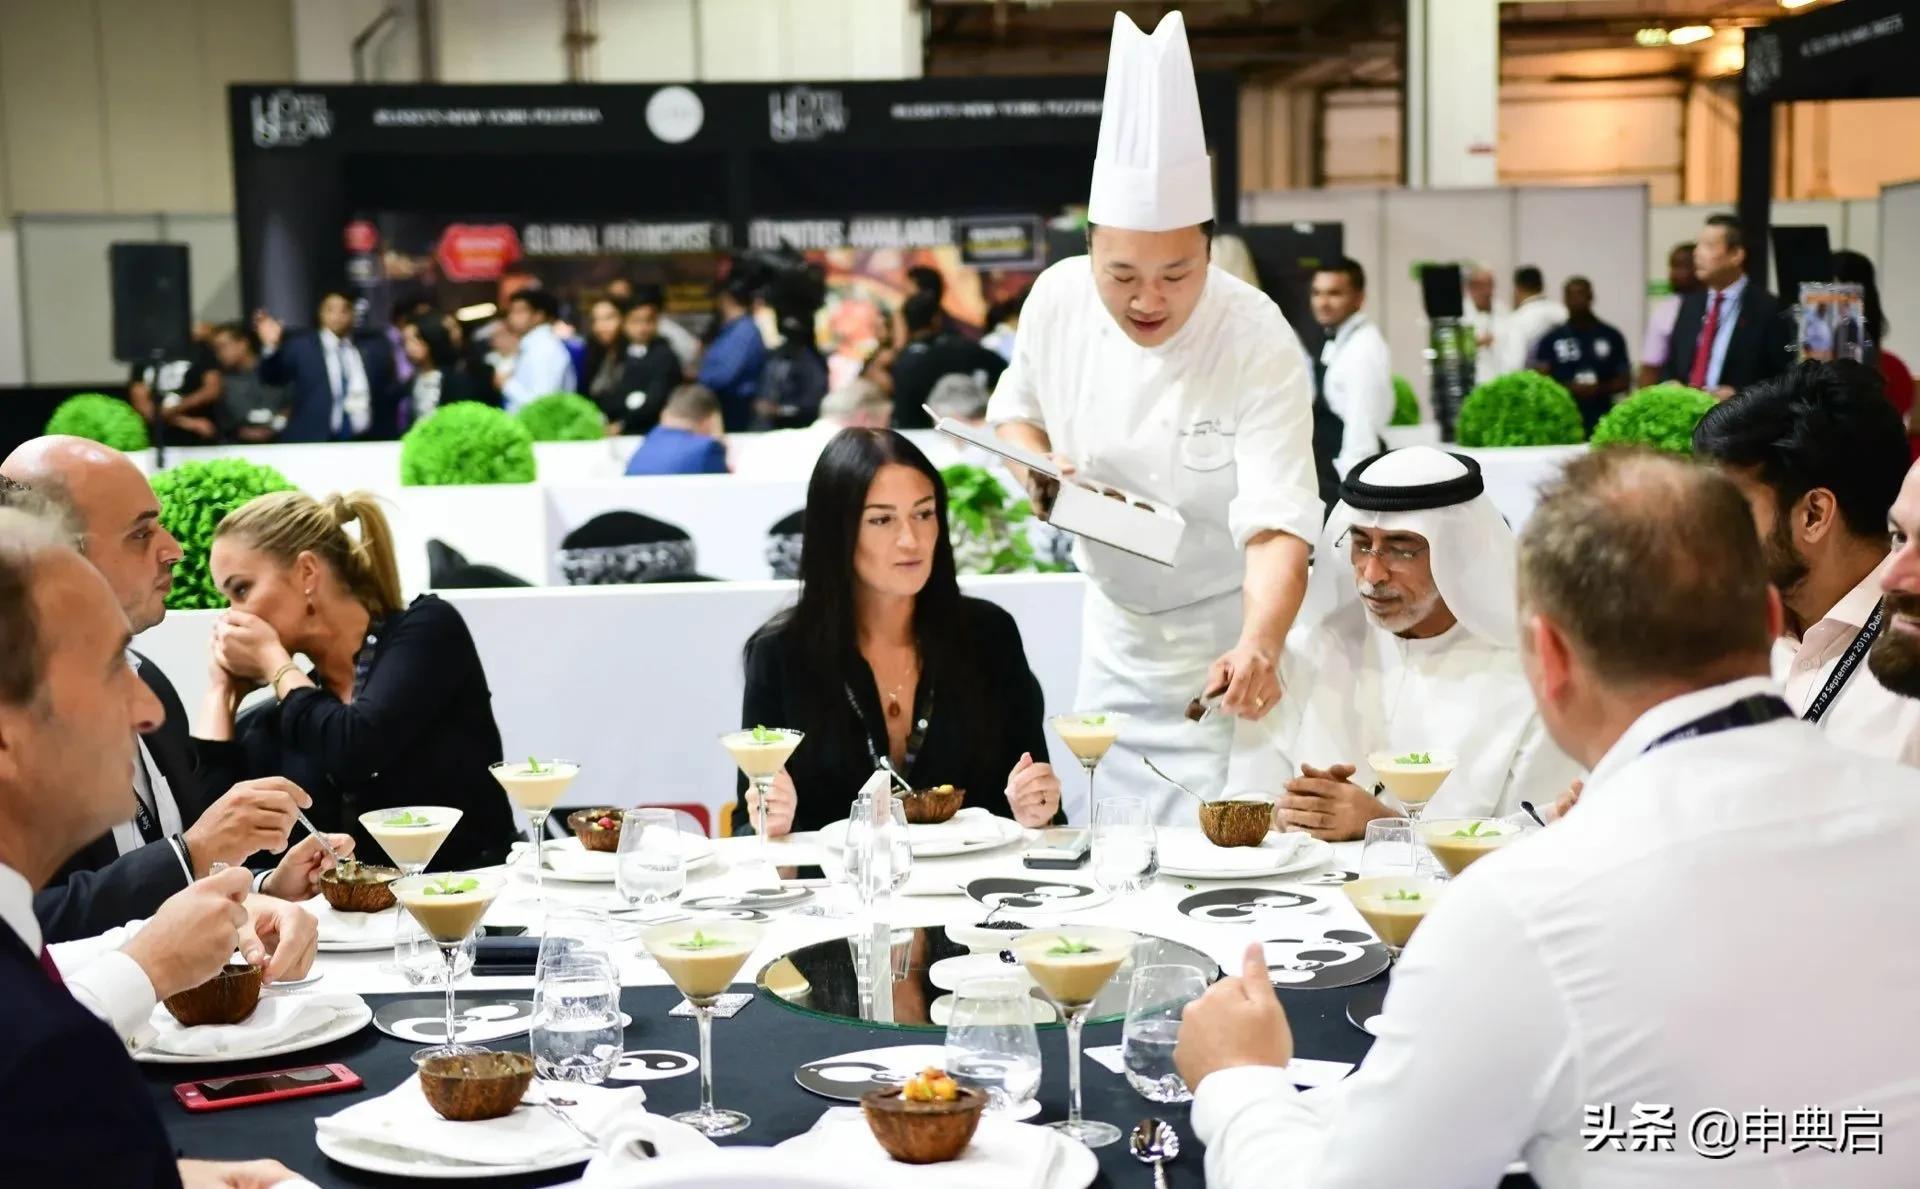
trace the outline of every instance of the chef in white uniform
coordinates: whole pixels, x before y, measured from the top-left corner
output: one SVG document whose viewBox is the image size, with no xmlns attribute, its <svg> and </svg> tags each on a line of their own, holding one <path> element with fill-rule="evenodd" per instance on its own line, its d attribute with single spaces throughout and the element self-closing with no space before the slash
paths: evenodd
<svg viewBox="0 0 1920 1189">
<path fill-rule="evenodd" d="M 1173 12 L 1149 38 L 1117 14 L 1089 207 L 1089 255 L 1059 261 L 1038 278 L 1025 305 L 1013 360 L 994 393 L 987 416 L 1002 437 L 1097 479 L 1177 509 L 1187 522 L 1174 564 L 1168 567 L 1082 538 L 1075 561 L 1088 578 L 1077 708 L 1127 714 L 1117 749 L 1099 767 L 1099 795 L 1145 795 L 1157 821 L 1192 824 L 1191 804 L 1143 768 L 1141 753 L 1196 791 L 1218 791 L 1224 781 L 1234 716 L 1260 719 L 1281 701 L 1276 662 L 1305 589 L 1308 545 L 1322 521 L 1312 455 L 1310 366 L 1278 307 L 1259 290 L 1209 265 L 1208 231 L 1214 215 L 1211 176 L 1182 18 Z M 1196 725 L 1183 714 L 1191 698 L 1224 686 L 1219 713 Z M 1052 498 L 1048 480 L 1029 475 L 1038 508 Z M 1069 817 L 1085 822 L 1086 810 L 1069 788 Z"/>
<path fill-rule="evenodd" d="M 1485 491 L 1479 465 L 1471 458 L 1420 445 L 1379 455 L 1352 468 L 1320 539 L 1307 595 L 1283 657 L 1282 676 L 1290 694 L 1266 721 L 1238 723 L 1228 782 L 1230 791 L 1285 792 L 1281 814 L 1287 825 L 1333 841 L 1362 837 L 1366 821 L 1403 812 L 1390 798 L 1371 795 L 1378 780 L 1366 762 L 1370 752 L 1451 752 L 1460 762 L 1425 810 L 1432 817 L 1504 816 L 1518 812 L 1523 799 L 1546 811 L 1582 772 L 1545 734 L 1522 664 L 1514 605 L 1516 539 Z"/>
</svg>

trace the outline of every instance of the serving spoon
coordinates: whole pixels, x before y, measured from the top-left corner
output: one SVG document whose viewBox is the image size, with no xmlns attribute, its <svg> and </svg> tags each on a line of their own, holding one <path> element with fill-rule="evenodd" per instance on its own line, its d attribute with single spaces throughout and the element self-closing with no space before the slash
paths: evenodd
<svg viewBox="0 0 1920 1189">
<path fill-rule="evenodd" d="M 1191 796 L 1198 802 L 1203 805 L 1207 804 L 1206 800 L 1194 791 L 1165 773 L 1148 757 L 1142 755 L 1143 762 L 1156 776 Z"/>
<path fill-rule="evenodd" d="M 1164 1162 L 1178 1156 L 1180 1149 L 1179 1135 L 1171 1125 L 1161 1119 L 1149 1117 L 1135 1126 L 1130 1135 L 1130 1150 L 1134 1158 L 1152 1167 L 1156 1189 L 1167 1189 Z"/>
</svg>

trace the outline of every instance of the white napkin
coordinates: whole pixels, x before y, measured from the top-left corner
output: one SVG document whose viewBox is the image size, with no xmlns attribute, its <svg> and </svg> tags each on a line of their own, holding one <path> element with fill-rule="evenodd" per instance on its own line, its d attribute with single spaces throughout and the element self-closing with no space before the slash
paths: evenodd
<svg viewBox="0 0 1920 1189">
<path fill-rule="evenodd" d="M 1189 869 L 1274 870 L 1294 860 L 1310 836 L 1302 833 L 1270 833 L 1258 848 L 1225 848 L 1213 845 L 1199 829 L 1163 829 L 1157 833 L 1162 865 Z"/>
<path fill-rule="evenodd" d="M 999 822 L 1010 820 L 998 818 L 986 809 L 978 806 L 962 809 L 946 822 L 930 824 L 912 824 L 907 827 L 910 842 L 916 845 L 946 842 L 973 842 L 997 839 L 1004 828 Z"/>
<path fill-rule="evenodd" d="M 543 848 L 543 857 L 546 868 L 562 876 L 578 879 L 591 879 L 611 881 L 615 878 L 617 855 L 613 852 L 590 851 L 574 839 L 565 844 L 549 842 Z"/>
<path fill-rule="evenodd" d="M 536 1103 L 549 1088 L 537 1082 L 528 1090 L 528 1100 L 503 1118 L 457 1123 L 441 1118 L 426 1101 L 416 1073 L 387 1095 L 361 1101 L 333 1115 L 316 1119 L 316 1132 L 331 1139 L 394 1149 L 405 1155 L 437 1162 L 500 1165 L 532 1164 L 578 1152 L 585 1159 L 584 1144 L 574 1132 Z M 644 1111 L 644 1089 L 637 1087 L 616 1090 L 576 1083 L 565 1083 L 559 1093 L 578 1104 L 564 1109 L 586 1132 L 603 1135 L 630 1113 Z"/>
<path fill-rule="evenodd" d="M 240 1024 L 184 1027 L 161 1004 L 155 1007 L 151 1020 L 155 1036 L 143 1049 L 172 1055 L 213 1058 L 237 1058 L 320 1031 L 343 1016 L 364 1010 L 364 1001 L 356 994 L 264 994 L 252 1015 Z"/>
<path fill-rule="evenodd" d="M 377 940 L 391 942 L 396 930 L 396 917 L 402 910 L 396 905 L 377 913 L 342 912 L 335 909 L 322 897 L 316 896 L 300 903 L 317 919 L 318 941 L 323 944 L 355 944 Z"/>
<path fill-rule="evenodd" d="M 624 1114 L 603 1138 L 600 1153 L 587 1165 L 578 1184 L 586 1189 L 625 1189 L 648 1171 L 653 1161 L 671 1156 L 680 1158 L 699 1153 L 719 1150 L 712 1141 L 689 1126 L 666 1117 L 641 1111 Z M 655 1156 L 648 1157 L 638 1148 L 638 1140 L 654 1144 Z"/>
<path fill-rule="evenodd" d="M 828 1109 L 810 1131 L 776 1146 L 777 1151 L 790 1151 L 797 1157 L 830 1160 L 835 1168 L 846 1169 L 851 1179 L 875 1180 L 875 1171 L 889 1169 L 908 1174 L 914 1189 L 977 1189 L 981 1186 L 994 1186 L 998 1189 L 1046 1189 L 1069 1141 L 1048 1129 L 989 1116 L 983 1117 L 969 1146 L 953 1162 L 908 1166 L 894 1161 L 874 1138 L 860 1107 L 841 1107 Z"/>
</svg>

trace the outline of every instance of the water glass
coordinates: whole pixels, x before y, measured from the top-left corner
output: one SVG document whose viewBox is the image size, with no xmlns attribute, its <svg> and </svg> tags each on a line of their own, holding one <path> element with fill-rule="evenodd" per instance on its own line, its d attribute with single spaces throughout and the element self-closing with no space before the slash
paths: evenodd
<svg viewBox="0 0 1920 1189">
<path fill-rule="evenodd" d="M 1448 878 L 1432 854 L 1417 838 L 1413 821 L 1407 818 L 1393 817 L 1372 820 L 1367 824 L 1358 873 L 1362 877 L 1381 875 L 1410 875 L 1443 879 Z"/>
<path fill-rule="evenodd" d="M 914 862 L 908 823 L 904 804 L 896 798 L 888 798 L 888 822 L 884 828 L 888 843 L 890 890 L 898 893 L 911 878 Z"/>
<path fill-rule="evenodd" d="M 605 1082 L 623 1053 L 624 1031 L 620 1014 L 620 979 L 610 958 L 582 951 L 561 951 L 539 961 L 535 978 L 530 1047 L 540 1079 L 598 1084 Z"/>
<path fill-rule="evenodd" d="M 616 856 L 616 887 L 627 904 L 644 909 L 665 909 L 677 903 L 685 888 L 688 847 L 680 817 L 673 809 L 645 808 L 624 812 Z"/>
<path fill-rule="evenodd" d="M 1184 1007 L 1204 993 L 1207 984 L 1204 971 L 1189 965 L 1148 965 L 1136 967 L 1132 976 L 1122 1038 L 1123 1061 L 1126 1079 L 1135 1091 L 1152 1102 L 1173 1103 L 1190 1101 L 1193 1096 L 1176 1069 L 1174 1059 Z"/>
<path fill-rule="evenodd" d="M 1036 1093 L 1041 1075 L 1041 1059 L 1033 1015 L 1035 1008 L 1045 1006 L 1031 996 L 1025 980 L 1004 976 L 972 977 L 959 982 L 946 1032 L 944 1066 L 957 1083 L 986 1093 L 988 1113 L 1017 1115 Z"/>
<path fill-rule="evenodd" d="M 393 957 L 394 969 L 412 986 L 441 986 L 447 977 L 447 965 L 440 947 L 430 938 L 410 914 L 401 909 L 397 920 Z M 476 931 L 463 941 L 456 955 L 455 972 L 456 981 L 470 972 L 474 959 Z"/>
<path fill-rule="evenodd" d="M 1156 833 L 1143 798 L 1129 796 L 1108 798 L 1095 808 L 1092 841 L 1093 876 L 1106 888 L 1116 894 L 1137 893 L 1150 886 L 1159 869 Z"/>
<path fill-rule="evenodd" d="M 856 800 L 849 819 L 842 859 L 846 876 L 863 908 L 870 908 L 874 900 L 904 886 L 911 876 L 913 857 L 904 806 L 889 796 L 883 803 L 864 798 Z"/>
</svg>

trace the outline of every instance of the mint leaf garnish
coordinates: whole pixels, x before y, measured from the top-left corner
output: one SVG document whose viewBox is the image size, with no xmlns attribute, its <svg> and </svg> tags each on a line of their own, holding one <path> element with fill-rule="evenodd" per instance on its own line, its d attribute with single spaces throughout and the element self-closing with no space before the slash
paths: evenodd
<svg viewBox="0 0 1920 1189">
<path fill-rule="evenodd" d="M 1405 889 L 1399 889 L 1384 896 L 1383 900 L 1405 902 L 1418 901 L 1422 899 L 1421 893 Z"/>
<path fill-rule="evenodd" d="M 456 880 L 449 877 L 444 877 L 438 881 L 426 884 L 422 890 L 425 895 L 453 895 L 476 891 L 480 885 L 476 879 L 469 877 Z"/>
<path fill-rule="evenodd" d="M 1394 762 L 1399 764 L 1420 765 L 1432 764 L 1431 754 L 1424 752 L 1415 752 L 1397 757 Z"/>
<path fill-rule="evenodd" d="M 1080 941 L 1076 941 L 1062 936 L 1045 952 L 1050 956 L 1065 956 L 1096 952 L 1099 947 Z"/>
<path fill-rule="evenodd" d="M 405 810 L 387 815 L 383 820 L 382 825 L 390 827 L 413 827 L 426 826 L 432 824 L 431 820 L 425 815 L 417 815 Z"/>
<path fill-rule="evenodd" d="M 757 724 L 752 730 L 753 741 L 760 746 L 774 743 L 778 741 L 778 732 Z"/>
<path fill-rule="evenodd" d="M 702 931 L 697 929 L 691 938 L 678 941 L 672 943 L 675 948 L 695 951 L 718 947 L 726 944 L 725 938 L 709 937 Z"/>
<path fill-rule="evenodd" d="M 1107 716 L 1103 714 L 1084 716 L 1081 721 L 1083 725 L 1090 726 L 1104 726 L 1107 720 Z"/>
<path fill-rule="evenodd" d="M 526 769 L 529 774 L 542 774 L 544 771 L 535 756 L 529 755 Z"/>
</svg>

